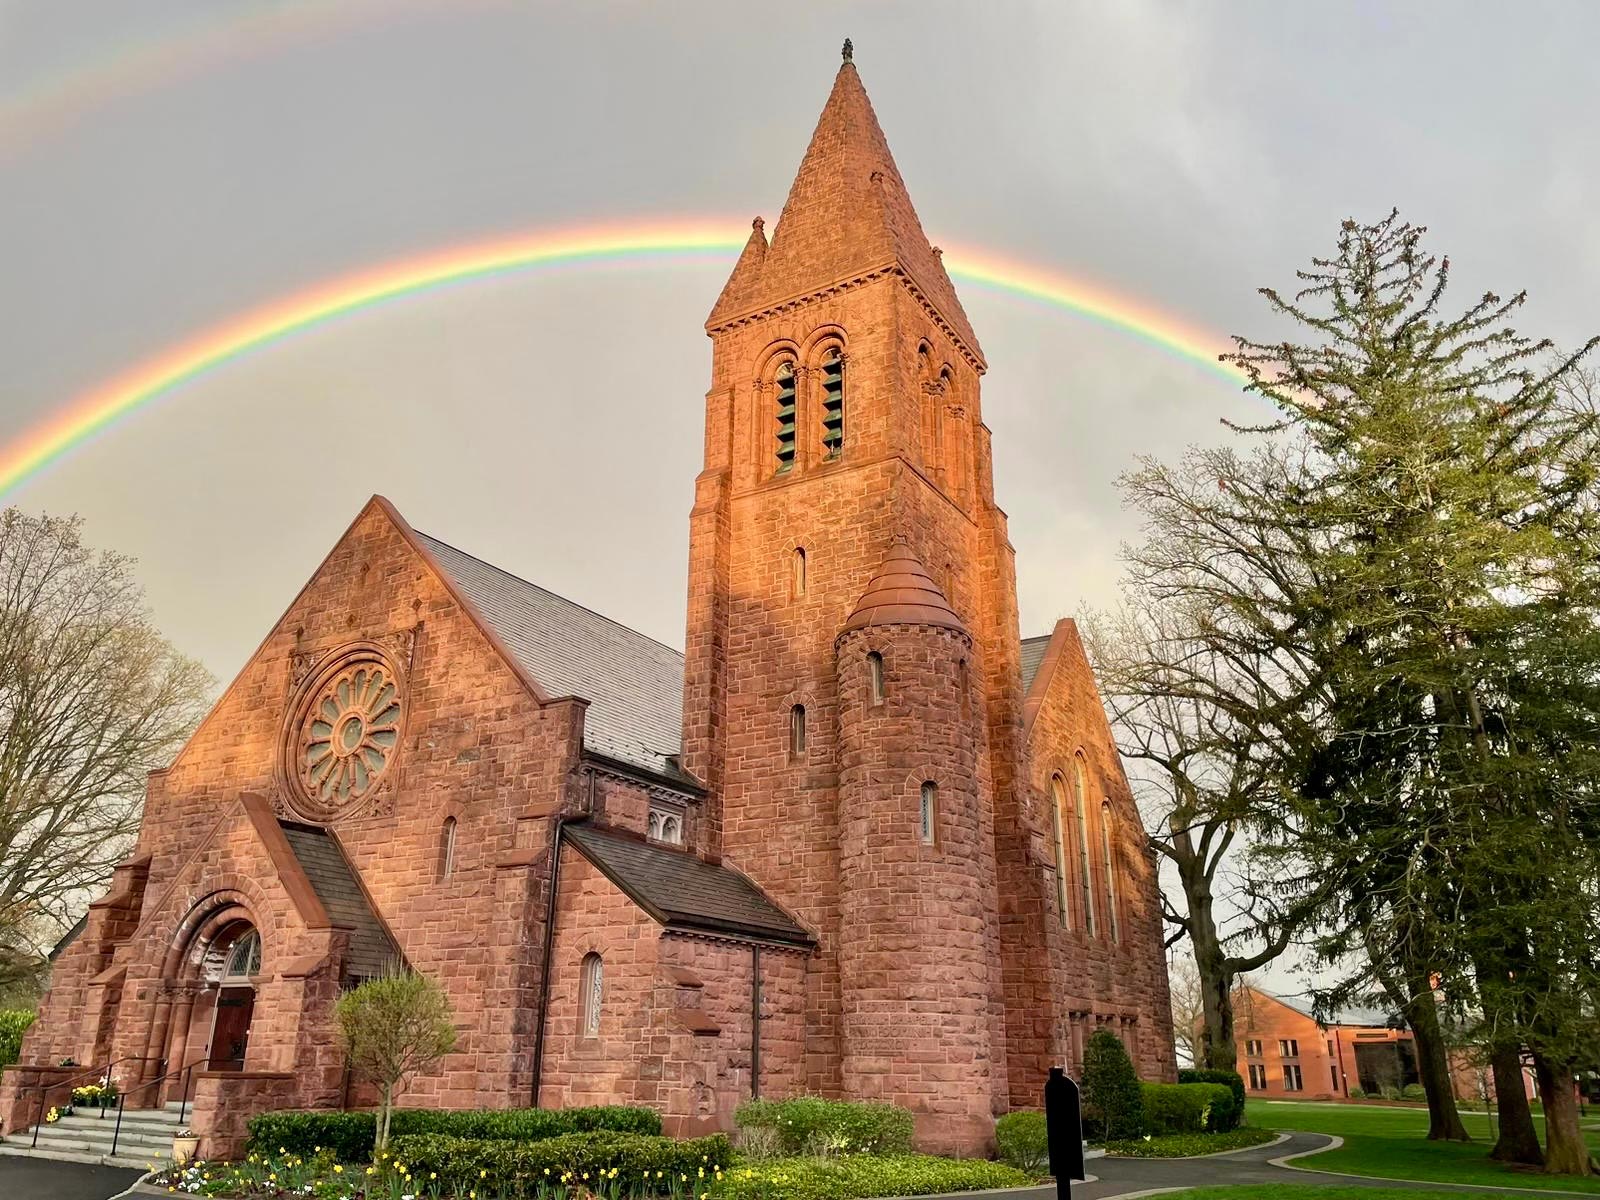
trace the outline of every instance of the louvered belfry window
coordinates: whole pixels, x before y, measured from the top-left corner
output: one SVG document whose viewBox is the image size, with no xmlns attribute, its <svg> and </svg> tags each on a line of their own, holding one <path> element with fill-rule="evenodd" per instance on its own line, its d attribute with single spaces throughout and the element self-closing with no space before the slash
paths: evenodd
<svg viewBox="0 0 1600 1200">
<path fill-rule="evenodd" d="M 823 410 L 823 444 L 826 459 L 831 460 L 841 456 L 844 442 L 844 360 L 839 348 L 835 346 L 826 350 L 822 365 Z"/>
<path fill-rule="evenodd" d="M 786 361 L 779 366 L 775 376 L 777 407 L 777 442 L 776 447 L 777 473 L 789 472 L 794 465 L 796 446 L 796 377 L 793 363 Z"/>
</svg>

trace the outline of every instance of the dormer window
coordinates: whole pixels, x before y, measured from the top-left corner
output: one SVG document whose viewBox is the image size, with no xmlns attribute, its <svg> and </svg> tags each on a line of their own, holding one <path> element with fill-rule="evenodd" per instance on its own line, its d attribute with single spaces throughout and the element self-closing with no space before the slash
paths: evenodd
<svg viewBox="0 0 1600 1200">
<path fill-rule="evenodd" d="M 652 806 L 648 813 L 647 835 L 649 839 L 673 845 L 681 845 L 683 840 L 683 818 L 681 813 L 669 809 Z"/>
<path fill-rule="evenodd" d="M 824 459 L 830 461 L 841 457 L 844 441 L 844 359 L 839 347 L 835 345 L 826 350 L 822 361 L 823 439 Z"/>
<path fill-rule="evenodd" d="M 776 444 L 777 474 L 789 472 L 794 466 L 796 446 L 796 375 L 793 362 L 784 361 L 777 368 L 774 380 L 776 388 Z"/>
</svg>

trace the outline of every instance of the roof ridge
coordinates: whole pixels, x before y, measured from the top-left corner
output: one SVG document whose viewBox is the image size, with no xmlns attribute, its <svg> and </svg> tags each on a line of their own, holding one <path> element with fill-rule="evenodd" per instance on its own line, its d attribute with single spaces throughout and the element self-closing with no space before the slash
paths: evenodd
<svg viewBox="0 0 1600 1200">
<path fill-rule="evenodd" d="M 516 582 L 535 589 L 574 608 L 579 609 L 611 625 L 668 651 L 683 660 L 686 653 L 588 606 L 507 570 L 503 567 L 421 530 L 414 530 L 417 534 L 432 543 L 470 559 Z"/>
</svg>

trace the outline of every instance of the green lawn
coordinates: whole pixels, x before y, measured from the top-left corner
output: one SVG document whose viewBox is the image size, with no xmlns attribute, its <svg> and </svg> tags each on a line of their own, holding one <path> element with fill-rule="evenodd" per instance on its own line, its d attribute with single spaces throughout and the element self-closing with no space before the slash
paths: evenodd
<svg viewBox="0 0 1600 1200">
<path fill-rule="evenodd" d="M 1203 1188 L 1167 1194 L 1161 1200 L 1457 1200 L 1467 1192 L 1445 1191 L 1357 1187 L 1298 1186 L 1289 1191 L 1278 1185 L 1257 1185 L 1251 1186 Z"/>
<path fill-rule="evenodd" d="M 1600 1179 L 1585 1179 L 1510 1168 L 1486 1159 L 1491 1142 L 1489 1119 L 1483 1113 L 1462 1113 L 1463 1123 L 1477 1141 L 1465 1144 L 1426 1141 L 1427 1110 L 1320 1103 L 1279 1103 L 1252 1098 L 1246 1107 L 1250 1122 L 1275 1129 L 1323 1133 L 1344 1138 L 1343 1147 L 1294 1161 L 1299 1167 L 1386 1178 L 1576 1192 L 1600 1195 Z M 1590 1145 L 1600 1152 L 1600 1133 L 1587 1132 Z M 1542 1128 L 1542 1115 L 1535 1112 L 1535 1122 Z M 1372 1197 L 1379 1194 L 1365 1189 L 1361 1195 Z M 1243 1188 L 1236 1195 L 1248 1195 Z"/>
</svg>

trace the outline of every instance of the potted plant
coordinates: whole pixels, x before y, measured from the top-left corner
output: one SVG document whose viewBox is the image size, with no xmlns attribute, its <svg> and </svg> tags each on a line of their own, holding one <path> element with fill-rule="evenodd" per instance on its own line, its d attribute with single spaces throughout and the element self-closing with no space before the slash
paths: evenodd
<svg viewBox="0 0 1600 1200">
<path fill-rule="evenodd" d="M 80 1105 L 89 1108 L 99 1108 L 102 1118 L 105 1110 L 115 1105 L 117 1094 L 116 1084 L 104 1075 L 98 1083 L 93 1083 L 72 1089 L 71 1099 L 74 1106 Z"/>
<path fill-rule="evenodd" d="M 183 1166 L 194 1158 L 197 1150 L 199 1138 L 191 1129 L 182 1128 L 173 1136 L 172 1158 L 175 1165 Z"/>
</svg>

